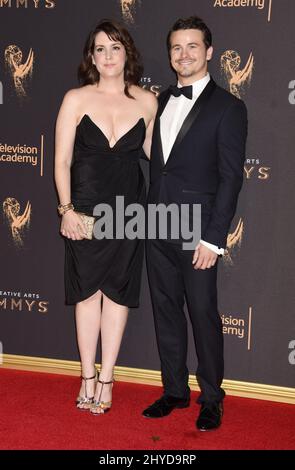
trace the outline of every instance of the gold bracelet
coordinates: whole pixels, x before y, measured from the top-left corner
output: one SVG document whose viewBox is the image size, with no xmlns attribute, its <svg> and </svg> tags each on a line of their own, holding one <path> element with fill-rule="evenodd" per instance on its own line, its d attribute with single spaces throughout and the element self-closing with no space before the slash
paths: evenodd
<svg viewBox="0 0 295 470">
<path fill-rule="evenodd" d="M 74 207 L 72 203 L 67 203 L 69 204 L 63 204 L 65 205 L 59 204 L 58 207 L 58 211 L 59 215 L 64 215 L 67 211 L 72 210 L 74 210 Z"/>
</svg>

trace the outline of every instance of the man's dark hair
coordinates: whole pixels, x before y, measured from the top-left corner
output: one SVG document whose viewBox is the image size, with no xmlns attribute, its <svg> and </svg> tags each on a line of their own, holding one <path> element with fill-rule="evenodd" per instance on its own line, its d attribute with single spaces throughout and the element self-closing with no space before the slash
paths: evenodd
<svg viewBox="0 0 295 470">
<path fill-rule="evenodd" d="M 170 30 L 167 37 L 167 46 L 169 53 L 171 46 L 170 39 L 173 32 L 180 30 L 195 29 L 199 30 L 203 32 L 203 39 L 207 50 L 212 44 L 212 34 L 210 30 L 207 26 L 202 19 L 196 16 L 192 16 L 186 19 L 178 19 L 174 24 Z"/>
</svg>

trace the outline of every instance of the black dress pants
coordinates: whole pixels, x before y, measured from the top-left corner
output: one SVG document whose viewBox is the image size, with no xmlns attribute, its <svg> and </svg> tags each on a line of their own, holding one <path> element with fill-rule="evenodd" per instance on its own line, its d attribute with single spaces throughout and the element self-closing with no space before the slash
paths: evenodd
<svg viewBox="0 0 295 470">
<path fill-rule="evenodd" d="M 196 374 L 201 391 L 198 403 L 219 401 L 223 399 L 224 393 L 221 387 L 224 372 L 222 323 L 217 308 L 217 263 L 211 268 L 204 270 L 195 270 L 192 265 L 193 251 L 183 250 L 181 244 L 173 243 L 162 240 L 147 240 L 146 245 L 147 267 L 152 300 L 157 340 L 161 363 L 162 378 L 165 394 L 181 398 L 189 396 L 187 358 L 187 322 L 184 310 L 184 302 L 186 301 L 192 327 L 198 363 Z"/>
</svg>

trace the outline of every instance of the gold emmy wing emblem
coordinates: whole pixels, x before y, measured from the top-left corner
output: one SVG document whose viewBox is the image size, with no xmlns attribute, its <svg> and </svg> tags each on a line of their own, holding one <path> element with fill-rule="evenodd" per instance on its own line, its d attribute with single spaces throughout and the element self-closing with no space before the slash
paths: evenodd
<svg viewBox="0 0 295 470">
<path fill-rule="evenodd" d="M 120 0 L 121 8 L 123 17 L 126 22 L 134 23 L 132 22 L 134 22 L 133 11 L 134 13 L 136 2 L 139 0 Z"/>
<path fill-rule="evenodd" d="M 5 199 L 3 203 L 3 211 L 6 217 L 10 227 L 12 236 L 14 241 L 16 245 L 21 246 L 23 245 L 22 234 L 24 228 L 29 228 L 30 221 L 31 215 L 31 205 L 29 201 L 27 202 L 26 207 L 23 213 L 24 214 L 20 214 L 20 205 L 18 201 L 14 198 L 8 198 Z"/>
<path fill-rule="evenodd" d="M 227 238 L 227 242 L 226 249 L 224 254 L 223 259 L 226 264 L 230 264 L 232 265 L 233 263 L 231 255 L 232 250 L 236 247 L 240 247 L 242 239 L 244 228 L 244 223 L 241 218 L 240 218 L 236 227 L 233 233 L 229 233 Z"/>
<path fill-rule="evenodd" d="M 32 49 L 30 49 L 26 62 L 22 63 L 23 56 L 22 52 L 18 46 L 14 45 L 11 45 L 6 48 L 5 53 L 5 59 L 6 63 L 10 70 L 12 74 L 16 91 L 19 96 L 27 96 L 24 87 L 24 83 L 28 77 L 32 75 L 34 58 L 34 54 Z"/>
<path fill-rule="evenodd" d="M 238 52 L 231 50 L 227 50 L 222 54 L 221 59 L 221 68 L 228 82 L 230 91 L 232 94 L 238 98 L 241 98 L 241 94 L 246 83 L 250 84 L 251 80 L 254 66 L 254 58 L 252 52 L 250 54 L 246 64 L 244 68 L 240 71 L 241 58 Z"/>
</svg>

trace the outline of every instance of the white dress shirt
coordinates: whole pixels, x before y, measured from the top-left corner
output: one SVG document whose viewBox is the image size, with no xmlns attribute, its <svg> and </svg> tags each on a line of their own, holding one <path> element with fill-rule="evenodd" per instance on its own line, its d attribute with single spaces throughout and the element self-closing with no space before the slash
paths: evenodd
<svg viewBox="0 0 295 470">
<path fill-rule="evenodd" d="M 179 132 L 186 117 L 210 80 L 210 76 L 208 72 L 206 76 L 192 84 L 193 92 L 192 99 L 188 99 L 183 94 L 178 97 L 171 96 L 160 118 L 160 127 L 164 161 L 167 162 L 174 143 Z M 223 255 L 225 250 L 200 239 L 200 243 L 201 243 L 219 255 Z M 178 83 L 178 87 L 182 86 Z"/>
</svg>

